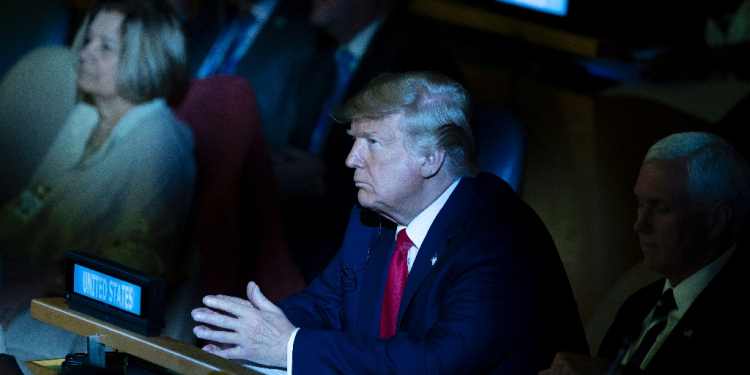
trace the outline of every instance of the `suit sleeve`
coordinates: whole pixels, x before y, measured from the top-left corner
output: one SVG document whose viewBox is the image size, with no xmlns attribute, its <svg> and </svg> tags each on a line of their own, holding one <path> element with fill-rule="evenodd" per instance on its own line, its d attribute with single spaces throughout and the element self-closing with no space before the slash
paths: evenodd
<svg viewBox="0 0 750 375">
<path fill-rule="evenodd" d="M 363 276 L 363 271 L 369 257 L 369 249 L 359 246 L 364 238 L 374 238 L 373 228 L 362 224 L 361 219 L 363 213 L 356 205 L 351 213 L 344 240 L 344 244 L 324 271 L 305 289 L 278 303 L 287 317 L 295 326 L 307 329 L 340 330 L 345 329 L 343 306 L 346 298 L 355 295 Z M 380 228 L 376 231 L 378 240 L 380 237 Z M 351 262 L 345 265 L 345 257 Z"/>
<path fill-rule="evenodd" d="M 278 303 L 289 320 L 297 327 L 307 329 L 340 330 L 342 326 L 342 292 L 340 279 L 341 259 L 342 255 L 340 251 L 319 277 L 314 280 L 309 287 L 285 300 Z"/>
<path fill-rule="evenodd" d="M 536 373 L 550 363 L 552 353 L 541 313 L 542 303 L 535 271 L 538 266 L 532 257 L 534 241 L 511 234 L 509 229 L 507 233 L 499 234 L 485 233 L 458 247 L 457 253 L 444 255 L 445 260 L 444 269 L 431 275 L 422 286 L 430 285 L 429 290 L 416 294 L 409 306 L 428 306 L 424 313 L 406 314 L 402 326 L 410 327 L 408 332 L 401 331 L 389 339 L 381 339 L 365 332 L 354 330 L 339 330 L 336 309 L 318 313 L 304 321 L 300 321 L 296 315 L 292 322 L 302 323 L 294 344 L 293 368 L 295 374 L 360 373 L 422 374 L 445 373 L 479 373 L 500 363 L 510 373 Z M 316 294 L 308 296 L 311 301 L 319 297 L 327 298 L 328 304 L 335 300 L 335 287 L 326 285 L 334 270 L 329 267 L 319 284 L 310 286 Z"/>
</svg>

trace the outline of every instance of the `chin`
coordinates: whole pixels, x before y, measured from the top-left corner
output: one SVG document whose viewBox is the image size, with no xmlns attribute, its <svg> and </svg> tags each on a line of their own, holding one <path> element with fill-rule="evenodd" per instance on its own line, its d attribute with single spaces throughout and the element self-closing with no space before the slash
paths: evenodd
<svg viewBox="0 0 750 375">
<path fill-rule="evenodd" d="M 663 270 L 664 268 L 663 264 L 664 262 L 659 259 L 660 258 L 652 255 L 653 256 L 651 256 L 644 254 L 644 259 L 643 261 L 646 268 L 651 271 L 660 273 L 664 274 Z"/>
<path fill-rule="evenodd" d="M 87 94 L 89 94 L 96 89 L 95 85 L 85 79 L 80 79 L 76 81 L 76 88 L 81 91 Z"/>
<path fill-rule="evenodd" d="M 371 208 L 372 206 L 372 202 L 370 198 L 369 200 L 369 194 L 360 189 L 357 196 L 359 204 L 364 207 L 367 208 Z"/>
</svg>

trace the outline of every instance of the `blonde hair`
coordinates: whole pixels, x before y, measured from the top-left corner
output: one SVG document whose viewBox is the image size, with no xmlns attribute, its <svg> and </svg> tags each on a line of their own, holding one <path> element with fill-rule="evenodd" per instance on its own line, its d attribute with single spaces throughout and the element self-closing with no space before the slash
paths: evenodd
<svg viewBox="0 0 750 375">
<path fill-rule="evenodd" d="M 336 121 L 343 123 L 358 119 L 378 119 L 397 113 L 401 114 L 403 120 L 399 125 L 405 136 L 405 142 L 412 151 L 424 155 L 431 153 L 437 149 L 446 150 L 448 170 L 455 176 L 472 176 L 478 174 L 480 163 L 476 156 L 475 145 L 469 122 L 470 101 L 468 91 L 457 82 L 438 72 L 422 71 L 424 72 L 390 73 L 382 74 L 374 79 L 343 106 L 332 111 L 332 115 Z"/>
<path fill-rule="evenodd" d="M 116 76 L 117 93 L 124 98 L 135 103 L 140 103 L 163 97 L 173 103 L 181 99 L 188 85 L 188 74 L 186 44 L 181 25 L 177 17 L 169 6 L 158 0 L 108 0 L 99 2 L 90 9 L 74 39 L 73 50 L 79 54 L 85 46 L 86 35 L 93 19 L 102 11 L 118 12 L 124 16 L 121 33 L 123 42 L 119 57 Z"/>
</svg>

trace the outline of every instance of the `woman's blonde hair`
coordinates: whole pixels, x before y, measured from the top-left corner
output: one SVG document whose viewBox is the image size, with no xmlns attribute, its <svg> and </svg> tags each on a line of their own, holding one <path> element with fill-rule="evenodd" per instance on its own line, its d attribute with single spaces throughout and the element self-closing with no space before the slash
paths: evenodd
<svg viewBox="0 0 750 375">
<path fill-rule="evenodd" d="M 117 93 L 124 98 L 135 103 L 141 103 L 157 98 L 164 98 L 173 103 L 180 100 L 188 85 L 188 74 L 186 44 L 181 24 L 171 8 L 161 0 L 108 0 L 99 2 L 90 9 L 74 39 L 73 48 L 76 53 L 80 53 L 85 46 L 86 35 L 93 19 L 102 11 L 112 11 L 124 15 L 122 26 L 122 42 L 116 76 Z"/>
</svg>

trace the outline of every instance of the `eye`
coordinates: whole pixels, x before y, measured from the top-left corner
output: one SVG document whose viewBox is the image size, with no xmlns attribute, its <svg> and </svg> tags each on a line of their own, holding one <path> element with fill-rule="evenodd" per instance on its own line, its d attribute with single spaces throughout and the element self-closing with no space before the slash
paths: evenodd
<svg viewBox="0 0 750 375">
<path fill-rule="evenodd" d="M 102 47 L 103 51 L 114 54 L 118 53 L 120 51 L 121 47 L 117 42 L 113 41 L 109 40 L 111 41 L 105 41 L 102 43 L 103 45 Z"/>
<path fill-rule="evenodd" d="M 372 138 L 368 138 L 366 139 L 368 147 L 371 151 L 375 151 L 379 150 L 382 146 L 382 144 L 377 140 Z"/>
</svg>

